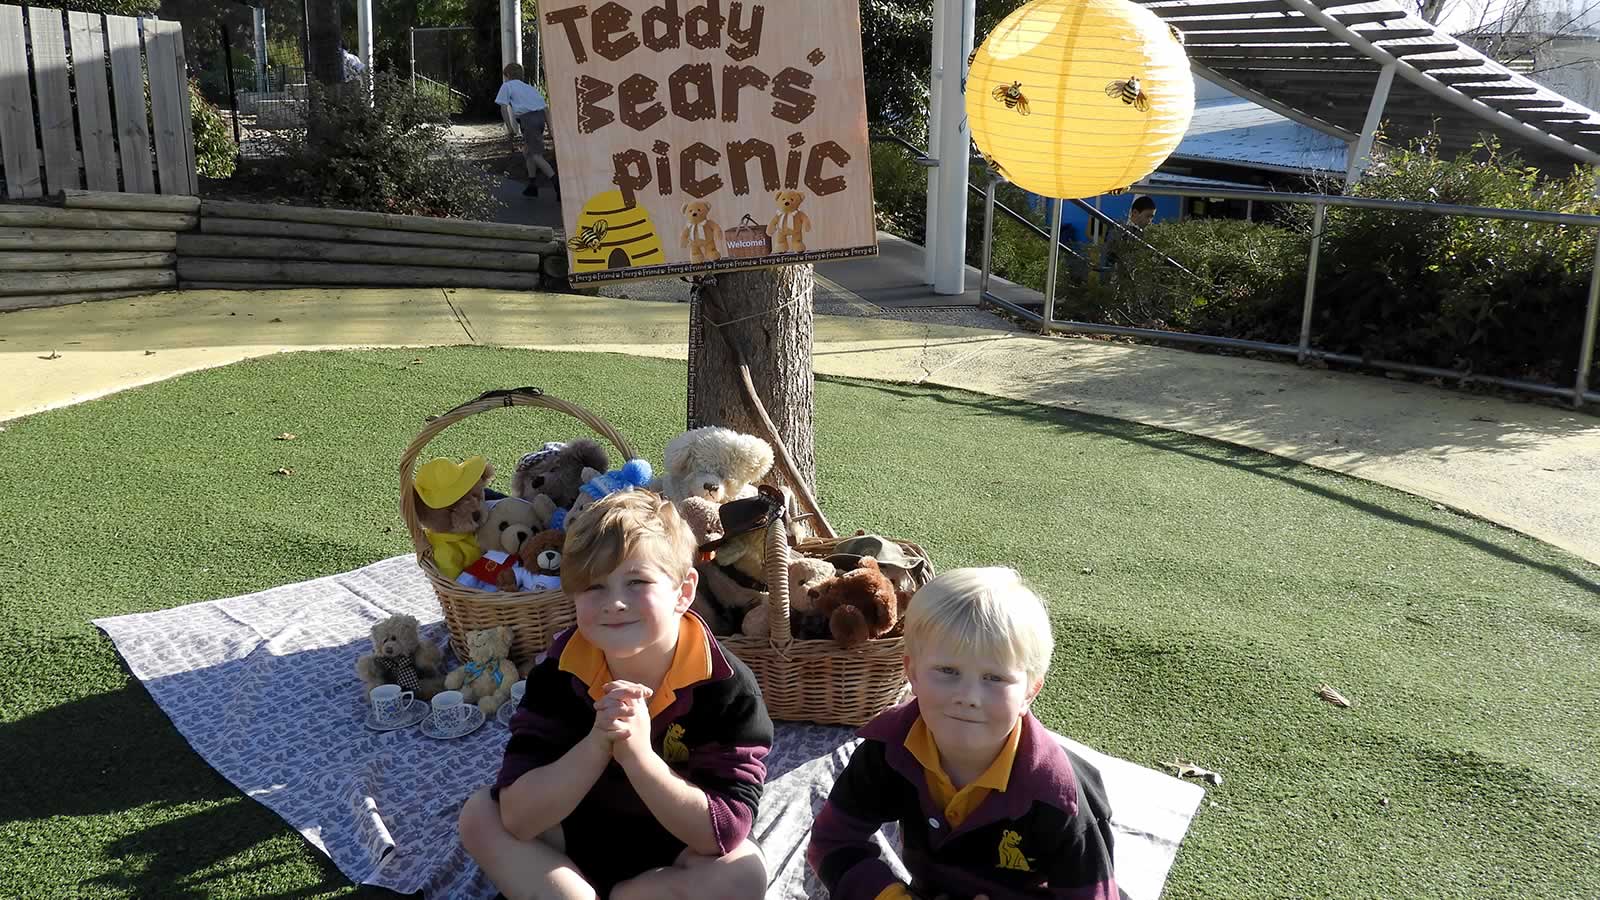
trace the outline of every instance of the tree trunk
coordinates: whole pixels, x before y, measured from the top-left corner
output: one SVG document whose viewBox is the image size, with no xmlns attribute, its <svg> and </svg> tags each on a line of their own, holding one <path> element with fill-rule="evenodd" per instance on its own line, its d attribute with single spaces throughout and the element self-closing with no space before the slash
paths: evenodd
<svg viewBox="0 0 1600 900">
<path fill-rule="evenodd" d="M 339 0 L 304 0 L 307 31 L 306 71 L 309 81 L 316 83 L 310 87 L 308 98 L 308 138 L 314 142 L 331 139 L 330 129 L 337 126 L 325 120 L 320 99 L 324 96 L 331 98 L 342 88 L 344 69 L 341 47 L 341 16 Z"/>
<path fill-rule="evenodd" d="M 815 459 L 813 438 L 814 384 L 812 357 L 814 270 L 810 264 L 716 275 L 716 283 L 705 288 L 691 313 L 689 427 L 717 425 L 767 438 L 766 429 L 746 399 L 739 371 L 740 357 L 749 367 L 754 387 L 808 490 L 815 487 Z M 777 484 L 795 487 L 777 464 L 770 479 Z"/>
</svg>

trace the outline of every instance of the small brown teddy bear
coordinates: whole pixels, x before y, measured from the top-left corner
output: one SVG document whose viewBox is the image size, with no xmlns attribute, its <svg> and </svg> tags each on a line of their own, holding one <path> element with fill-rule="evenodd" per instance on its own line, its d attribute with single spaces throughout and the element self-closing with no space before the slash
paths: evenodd
<svg viewBox="0 0 1600 900">
<path fill-rule="evenodd" d="M 477 542 L 476 531 L 486 518 L 486 488 L 495 473 L 494 465 L 481 456 L 474 456 L 460 462 L 445 458 L 436 458 L 418 468 L 413 481 L 418 519 L 432 548 L 433 561 L 442 575 L 451 580 L 456 579 L 464 568 L 481 557 L 482 551 Z"/>
<path fill-rule="evenodd" d="M 773 252 L 806 252 L 804 233 L 811 230 L 811 222 L 806 213 L 799 211 L 805 199 L 805 193 L 791 190 L 782 190 L 775 193 L 774 198 L 779 210 L 767 228 L 767 232 L 773 239 Z"/>
<path fill-rule="evenodd" d="M 464 703 L 475 703 L 486 716 L 494 716 L 501 705 L 510 697 L 512 686 L 519 678 L 518 670 L 509 657 L 513 639 L 513 631 L 508 625 L 469 632 L 466 640 L 470 658 L 466 664 L 450 672 L 444 683 L 445 689 L 462 691 Z"/>
<path fill-rule="evenodd" d="M 837 575 L 837 569 L 826 560 L 804 557 L 790 560 L 788 572 L 791 616 L 790 634 L 797 639 L 824 639 L 828 637 L 828 621 L 816 612 L 822 585 Z M 742 634 L 749 637 L 765 637 L 768 632 L 770 617 L 770 606 L 764 602 L 748 610 L 741 627 Z"/>
<path fill-rule="evenodd" d="M 690 201 L 683 204 L 682 211 L 685 220 L 680 239 L 680 246 L 690 249 L 690 263 L 697 263 L 720 259 L 722 254 L 719 248 L 719 242 L 722 238 L 722 230 L 716 221 L 709 219 L 710 204 L 703 201 Z"/>
<path fill-rule="evenodd" d="M 898 625 L 898 600 L 893 583 L 884 575 L 873 557 L 862 557 L 857 568 L 825 582 L 820 586 L 817 601 L 817 612 L 827 617 L 833 638 L 840 646 L 848 649 L 889 634 Z"/>
<path fill-rule="evenodd" d="M 410 615 L 396 614 L 376 623 L 370 628 L 373 652 L 360 656 L 356 663 L 356 672 L 368 691 L 384 684 L 399 684 L 403 690 L 412 691 L 416 699 L 429 700 L 444 687 L 445 678 L 442 668 L 442 653 L 434 646 L 421 640 L 417 620 Z"/>
<path fill-rule="evenodd" d="M 537 533 L 523 543 L 519 554 L 524 566 L 540 575 L 560 577 L 562 552 L 566 535 L 564 531 L 551 529 Z"/>
<path fill-rule="evenodd" d="M 538 504 L 536 497 L 542 495 L 551 501 L 548 512 L 541 521 L 541 529 L 549 527 L 550 515 L 557 509 L 567 509 L 574 503 L 585 480 L 581 472 L 587 467 L 603 472 L 608 468 L 609 458 L 603 447 L 593 439 L 581 438 L 567 443 L 547 442 L 541 449 L 524 455 L 518 463 L 513 478 L 513 496 Z"/>
</svg>

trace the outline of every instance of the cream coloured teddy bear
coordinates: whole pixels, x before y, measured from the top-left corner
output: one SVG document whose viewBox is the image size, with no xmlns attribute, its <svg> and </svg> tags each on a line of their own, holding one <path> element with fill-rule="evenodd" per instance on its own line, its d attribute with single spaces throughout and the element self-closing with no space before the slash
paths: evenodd
<svg viewBox="0 0 1600 900">
<path fill-rule="evenodd" d="M 675 502 L 692 497 L 703 497 L 718 504 L 755 494 L 754 484 L 769 472 L 774 462 L 773 450 L 765 440 L 721 427 L 709 426 L 686 431 L 670 441 L 665 450 L 665 470 L 660 477 L 660 491 Z"/>
<path fill-rule="evenodd" d="M 466 664 L 450 672 L 445 679 L 445 689 L 461 691 L 464 703 L 475 703 L 486 716 L 493 716 L 510 696 L 513 684 L 519 679 L 518 670 L 509 657 L 513 639 L 513 629 L 507 625 L 469 632 L 466 640 L 470 658 Z"/>
</svg>

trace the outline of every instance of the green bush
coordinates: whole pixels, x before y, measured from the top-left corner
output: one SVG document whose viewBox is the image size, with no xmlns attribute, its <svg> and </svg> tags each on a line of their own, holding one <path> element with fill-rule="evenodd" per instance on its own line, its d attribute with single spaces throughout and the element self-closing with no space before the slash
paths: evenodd
<svg viewBox="0 0 1600 900">
<path fill-rule="evenodd" d="M 871 144 L 872 180 L 878 228 L 920 243 L 924 234 L 929 170 L 916 164 L 905 148 L 886 142 L 876 141 Z"/>
<path fill-rule="evenodd" d="M 387 73 L 374 78 L 371 104 L 357 82 L 330 90 L 313 83 L 310 106 L 314 113 L 309 127 L 279 132 L 271 138 L 277 158 L 271 167 L 280 187 L 298 199 L 324 206 L 444 217 L 485 218 L 496 203 L 485 174 L 462 159 L 448 140 L 448 119 L 433 97 L 412 93 L 409 84 Z"/>
<path fill-rule="evenodd" d="M 1162 328 L 1282 342 L 1297 340 L 1307 246 L 1306 236 L 1292 229 L 1235 220 L 1213 219 L 1154 224 L 1141 234 L 1148 247 L 1134 243 L 1127 245 L 1113 270 L 1103 273 L 1097 283 L 1066 294 L 1061 308 L 1063 316 L 1120 325 Z M 1169 258 L 1184 268 L 1170 265 Z"/>
<path fill-rule="evenodd" d="M 1312 334 L 1320 347 L 1375 358 L 1569 383 L 1576 369 L 1578 341 L 1595 250 L 1595 229 L 1456 217 L 1333 208 L 1328 215 L 1319 272 L 1319 303 Z M 1593 214 L 1600 210 L 1591 195 L 1592 175 L 1585 171 L 1550 179 L 1489 141 L 1475 154 L 1441 159 L 1433 142 L 1424 141 L 1390 155 L 1366 174 L 1355 194 L 1366 197 Z"/>
<path fill-rule="evenodd" d="M 199 176 L 208 178 L 223 179 L 231 177 L 236 169 L 238 154 L 233 138 L 231 125 L 221 112 L 202 96 L 198 83 L 191 79 L 190 86 L 191 114 L 196 166 Z"/>
</svg>

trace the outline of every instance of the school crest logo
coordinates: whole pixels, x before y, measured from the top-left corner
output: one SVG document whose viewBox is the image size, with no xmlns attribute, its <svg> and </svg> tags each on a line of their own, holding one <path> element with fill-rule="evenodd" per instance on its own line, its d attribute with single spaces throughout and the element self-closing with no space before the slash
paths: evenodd
<svg viewBox="0 0 1600 900">
<path fill-rule="evenodd" d="M 688 750 L 682 740 L 685 733 L 684 727 L 680 724 L 674 723 L 668 729 L 663 738 L 662 747 L 662 759 L 670 764 L 686 762 L 689 755 Z"/>
<path fill-rule="evenodd" d="M 1017 831 L 1008 830 L 1003 833 L 998 850 L 999 857 L 998 868 L 1027 872 L 1032 872 L 1029 858 L 1023 854 L 1020 847 L 1021 837 Z"/>
</svg>

